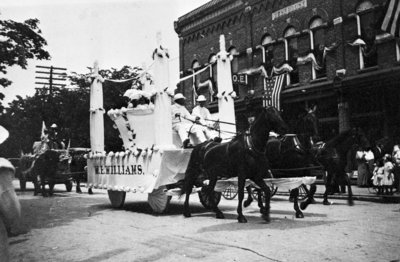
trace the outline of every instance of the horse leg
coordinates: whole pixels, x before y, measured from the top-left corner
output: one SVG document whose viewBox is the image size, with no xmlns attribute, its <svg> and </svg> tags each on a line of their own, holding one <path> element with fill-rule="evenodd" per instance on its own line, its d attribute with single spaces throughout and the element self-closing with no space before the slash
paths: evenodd
<svg viewBox="0 0 400 262">
<path fill-rule="evenodd" d="M 40 183 L 39 176 L 37 176 L 35 175 L 33 179 L 34 189 L 34 196 L 38 195 L 38 194 L 40 190 Z"/>
<path fill-rule="evenodd" d="M 310 184 L 310 189 L 306 200 L 300 203 L 300 206 L 301 210 L 305 210 L 308 206 L 310 204 L 314 204 L 316 202 L 314 198 L 314 195 L 316 191 L 316 186 L 317 185 L 313 184 L 311 186 Z"/>
<path fill-rule="evenodd" d="M 238 218 L 237 218 L 239 223 L 247 223 L 247 219 L 245 217 L 242 212 L 242 203 L 244 196 L 245 178 L 241 175 L 239 175 L 238 180 L 238 206 L 237 208 Z"/>
<path fill-rule="evenodd" d="M 268 223 L 270 222 L 270 202 L 271 194 L 270 187 L 266 185 L 266 184 L 262 178 L 262 176 L 258 176 L 258 177 L 253 179 L 253 180 L 260 188 L 260 190 L 261 191 L 264 192 L 265 204 L 264 209 L 261 211 L 263 212 L 262 215 L 263 219 Z M 259 192 L 259 195 L 262 195 L 261 192 Z M 263 202 L 261 201 L 260 201 L 261 203 Z"/>
<path fill-rule="evenodd" d="M 77 193 L 81 194 L 82 192 L 80 186 L 80 179 L 78 178 L 75 180 L 76 184 L 76 193 Z"/>
<path fill-rule="evenodd" d="M 184 208 L 183 213 L 184 217 L 191 217 L 191 214 L 189 206 L 189 201 L 193 186 L 194 182 L 194 177 L 195 177 L 190 171 L 186 173 L 190 175 L 185 175 L 184 187 L 184 191 L 186 195 L 185 197 Z"/>
<path fill-rule="evenodd" d="M 252 202 L 253 201 L 252 192 L 251 186 L 247 186 L 249 187 L 246 187 L 246 190 L 248 194 L 248 197 L 246 201 L 245 199 L 243 206 L 246 207 L 250 206 L 250 205 Z"/>
<path fill-rule="evenodd" d="M 260 209 L 260 213 L 263 214 L 265 213 L 265 209 L 263 205 L 263 194 L 261 190 L 262 189 L 254 189 L 256 190 L 258 194 L 257 193 L 258 201 L 258 206 Z"/>
<path fill-rule="evenodd" d="M 44 179 L 41 178 L 41 187 L 42 195 L 43 197 L 47 197 L 48 196 L 47 191 L 46 193 L 45 183 Z"/>
<path fill-rule="evenodd" d="M 92 195 L 93 193 L 92 188 L 90 186 L 88 189 L 88 194 Z"/>
<path fill-rule="evenodd" d="M 215 171 L 213 170 L 209 170 L 207 173 L 206 178 L 207 176 L 210 180 L 210 182 L 207 188 L 207 190 L 209 190 L 210 195 L 213 195 L 215 193 L 214 190 L 217 180 L 217 175 L 212 173 L 215 173 Z M 210 197 L 210 205 L 212 206 L 212 210 L 216 213 L 216 218 L 219 219 L 223 219 L 225 218 L 224 215 L 218 207 L 216 202 L 215 201 L 214 197 Z M 210 175 L 210 171 L 211 171 L 211 177 Z"/>
<path fill-rule="evenodd" d="M 49 196 L 52 196 L 53 195 L 54 185 L 55 185 L 53 181 L 49 181 Z"/>
<path fill-rule="evenodd" d="M 296 212 L 295 214 L 296 218 L 304 218 L 304 216 L 299 207 L 298 202 L 299 189 L 297 188 L 293 189 L 290 191 L 293 192 L 293 197 L 294 209 Z"/>
<path fill-rule="evenodd" d="M 346 175 L 345 178 L 346 184 L 347 182 L 348 192 L 348 204 L 349 206 L 353 206 L 354 204 L 352 190 L 351 186 L 351 182 L 349 176 Z"/>
</svg>

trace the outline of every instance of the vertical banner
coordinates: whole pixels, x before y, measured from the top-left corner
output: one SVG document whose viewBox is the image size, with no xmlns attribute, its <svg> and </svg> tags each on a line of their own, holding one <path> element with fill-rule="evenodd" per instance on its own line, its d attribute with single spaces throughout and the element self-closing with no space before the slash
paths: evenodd
<svg viewBox="0 0 400 262">
<path fill-rule="evenodd" d="M 92 83 L 90 89 L 90 138 L 91 148 L 92 152 L 104 152 L 104 120 L 103 97 L 102 82 L 104 81 L 97 71 L 99 71 L 98 62 L 94 62 L 94 67 Z"/>
</svg>

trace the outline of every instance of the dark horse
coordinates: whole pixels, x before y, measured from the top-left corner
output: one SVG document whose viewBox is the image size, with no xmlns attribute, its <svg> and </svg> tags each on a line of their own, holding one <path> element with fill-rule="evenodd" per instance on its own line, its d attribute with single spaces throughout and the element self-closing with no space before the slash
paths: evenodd
<svg viewBox="0 0 400 262">
<path fill-rule="evenodd" d="M 49 193 L 50 197 L 53 193 L 53 190 L 57 173 L 60 170 L 67 169 L 68 167 L 69 158 L 65 157 L 59 152 L 55 150 L 50 150 L 45 151 L 44 153 L 40 154 L 33 164 L 32 169 L 29 171 L 33 173 L 33 182 L 35 186 L 34 195 L 38 194 L 41 189 L 42 196 L 46 197 L 47 193 L 45 187 L 47 182 L 49 186 Z"/>
<path fill-rule="evenodd" d="M 302 116 L 296 126 L 296 132 L 298 132 L 298 136 L 307 151 L 311 153 L 316 160 L 322 165 L 327 173 L 327 177 L 325 183 L 326 191 L 325 189 L 323 204 L 326 205 L 332 204 L 328 201 L 328 195 L 334 193 L 337 185 L 346 186 L 348 187 L 348 201 L 349 205 L 353 205 L 352 193 L 350 179 L 346 173 L 347 162 L 352 160 L 347 158 L 350 151 L 359 146 L 366 148 L 371 145 L 362 130 L 355 128 L 342 132 L 327 142 L 320 145 L 313 143 L 319 138 L 318 133 L 318 120 L 314 111 L 311 111 Z"/>
<path fill-rule="evenodd" d="M 266 143 L 268 139 L 268 134 L 272 129 L 278 132 L 285 132 L 286 126 L 279 113 L 275 108 L 269 107 L 261 112 L 256 119 L 248 132 L 239 134 L 229 142 L 215 145 L 210 148 L 205 150 L 203 163 L 204 175 L 210 181 L 207 189 L 210 194 L 213 194 L 216 183 L 219 178 L 225 178 L 238 177 L 238 189 L 239 201 L 237 209 L 239 222 L 244 223 L 247 221 L 242 212 L 242 204 L 244 196 L 244 190 L 246 179 L 250 179 L 263 190 L 265 198 L 265 207 L 263 211 L 263 217 L 266 221 L 270 222 L 270 189 L 265 183 L 263 179 L 269 177 L 269 164 L 266 155 Z M 224 218 L 223 214 L 219 209 L 213 198 L 210 198 L 210 205 L 215 213 L 217 218 Z M 190 216 L 189 203 L 188 205 L 190 190 L 187 186 L 186 193 L 186 197 L 184 214 L 186 217 Z M 189 160 L 188 170 L 191 169 Z M 188 176 L 191 174 L 186 174 L 184 179 Z"/>
<path fill-rule="evenodd" d="M 311 169 L 318 168 L 320 165 L 310 153 L 304 149 L 296 135 L 288 134 L 279 139 L 274 137 L 269 139 L 267 143 L 266 152 L 274 178 L 279 178 L 300 177 L 311 176 Z M 298 200 L 299 192 L 299 188 L 293 188 L 291 191 L 291 199 L 293 199 L 294 205 L 294 209 L 296 212 L 296 218 L 303 218 L 304 216 L 299 207 Z M 258 194 L 258 205 L 260 208 L 260 212 L 262 212 L 262 200 L 260 196 L 260 190 L 247 187 L 248 197 L 244 204 L 245 207 L 249 206 L 253 200 L 251 190 L 256 190 Z M 313 202 L 313 197 L 317 187 L 313 184 L 308 192 L 306 200 L 300 204 L 301 209 L 306 209 L 309 204 Z"/>
<path fill-rule="evenodd" d="M 327 176 L 325 184 L 326 188 L 324 195 L 323 205 L 328 205 L 332 204 L 328 200 L 328 195 L 334 192 L 335 183 L 339 185 L 345 185 L 348 189 L 348 204 L 353 205 L 352 193 L 350 179 L 346 173 L 347 157 L 349 151 L 356 145 L 360 146 L 364 148 L 371 146 L 364 133 L 359 128 L 354 128 L 349 130 L 342 132 L 318 148 L 316 148 L 316 158 L 324 167 L 327 172 Z"/>
</svg>

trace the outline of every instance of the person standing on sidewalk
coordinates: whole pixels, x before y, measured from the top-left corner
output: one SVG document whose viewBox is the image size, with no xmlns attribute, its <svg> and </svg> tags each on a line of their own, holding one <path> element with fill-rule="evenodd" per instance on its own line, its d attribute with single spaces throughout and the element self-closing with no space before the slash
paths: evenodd
<svg viewBox="0 0 400 262">
<path fill-rule="evenodd" d="M 394 191 L 396 194 L 400 194 L 400 147 L 399 145 L 395 145 L 393 149 L 392 158 L 392 159 L 394 166 L 394 171 L 393 169 L 394 177 L 394 186 L 393 184 Z"/>
<path fill-rule="evenodd" d="M 15 168 L 8 160 L 4 158 L 0 158 L 0 261 L 5 262 L 10 261 L 9 251 L 8 236 L 11 232 L 12 228 L 20 218 L 21 214 L 21 210 L 19 201 L 16 195 L 12 182 L 14 176 Z M 8 137 L 8 131 L 0 125 L 0 144 L 5 141 Z"/>
</svg>

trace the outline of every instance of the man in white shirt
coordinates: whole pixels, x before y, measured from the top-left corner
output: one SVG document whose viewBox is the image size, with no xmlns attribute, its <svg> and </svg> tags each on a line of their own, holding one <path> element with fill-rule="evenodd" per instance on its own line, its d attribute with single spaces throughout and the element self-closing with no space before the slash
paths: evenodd
<svg viewBox="0 0 400 262">
<path fill-rule="evenodd" d="M 203 128 L 202 129 L 206 138 L 209 140 L 217 136 L 218 135 L 210 129 L 214 128 L 215 123 L 211 122 L 212 117 L 209 111 L 205 106 L 206 102 L 206 99 L 204 95 L 199 95 L 197 99 L 198 105 L 192 109 L 192 116 L 200 118 L 199 119 L 199 121 Z"/>
<path fill-rule="evenodd" d="M 172 127 L 174 131 L 178 132 L 182 142 L 183 146 L 186 147 L 189 142 L 189 136 L 192 138 L 194 145 L 201 143 L 206 141 L 206 138 L 202 129 L 202 126 L 198 125 L 195 125 L 196 122 L 199 123 L 200 117 L 192 116 L 189 112 L 185 107 L 185 102 L 186 98 L 180 93 L 177 93 L 174 97 L 174 103 L 171 107 L 172 115 Z"/>
</svg>

